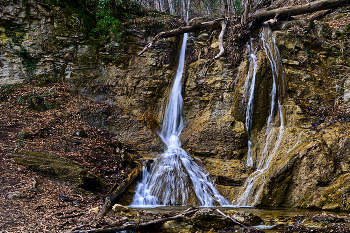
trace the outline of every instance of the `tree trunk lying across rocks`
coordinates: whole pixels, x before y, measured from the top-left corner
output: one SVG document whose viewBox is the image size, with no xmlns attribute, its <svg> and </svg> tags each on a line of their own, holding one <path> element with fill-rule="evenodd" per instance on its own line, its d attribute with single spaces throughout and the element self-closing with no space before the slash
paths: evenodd
<svg viewBox="0 0 350 233">
<path fill-rule="evenodd" d="M 252 15 L 247 17 L 247 23 L 258 21 L 263 21 L 261 22 L 274 18 L 287 18 L 296 15 L 304 14 L 318 11 L 322 10 L 335 9 L 341 7 L 345 5 L 350 5 L 350 1 L 348 0 L 319 0 L 321 1 L 310 2 L 312 3 L 300 5 L 288 7 L 279 8 L 270 10 L 262 10 Z"/>
<path fill-rule="evenodd" d="M 184 219 L 186 217 L 194 216 L 202 211 L 206 210 L 197 208 L 191 207 L 181 213 L 173 216 L 157 219 L 142 223 L 134 224 L 128 224 L 123 226 L 117 227 L 109 227 L 101 228 L 86 230 L 79 230 L 75 228 L 68 233 L 100 233 L 115 232 L 128 231 L 126 230 L 141 232 L 145 232 L 143 231 L 149 232 L 151 227 L 157 226 L 157 224 L 162 224 L 168 221 Z M 244 229 L 256 229 L 253 227 L 249 227 L 229 216 L 228 216 L 218 209 L 215 210 L 226 219 L 230 219 L 228 220 L 232 223 L 227 224 L 230 226 L 234 225 L 238 225 Z M 203 221 L 208 221 L 208 215 L 202 216 L 204 217 Z M 78 227 L 80 228 L 84 227 L 83 225 Z M 207 209 L 213 211 L 215 209 Z M 211 216 L 215 218 L 215 215 L 211 215 Z"/>
<path fill-rule="evenodd" d="M 150 221 L 145 223 L 135 224 L 130 224 L 123 226 L 119 227 L 103 228 L 87 230 L 75 230 L 70 232 L 73 233 L 100 233 L 113 232 L 117 232 L 129 230 L 141 230 L 142 228 L 146 228 L 150 226 L 166 222 L 167 221 L 175 220 L 184 218 L 187 214 L 188 215 L 192 214 L 199 210 L 196 208 L 192 208 L 192 207 L 177 215 L 165 218 L 158 219 Z"/>
<path fill-rule="evenodd" d="M 105 200 L 105 202 L 101 210 L 97 216 L 97 218 L 100 218 L 104 216 L 112 206 L 113 201 L 120 196 L 127 187 L 139 176 L 142 171 L 142 166 L 138 161 L 134 161 L 134 162 L 136 165 L 135 169 L 129 174 L 128 178 L 127 178 L 119 185 L 114 185 L 108 194 Z"/>
<path fill-rule="evenodd" d="M 288 18 L 292 16 L 308 13 L 324 10 L 335 9 L 346 5 L 350 5 L 350 0 L 320 0 L 306 4 L 288 7 L 284 7 L 270 10 L 260 10 L 254 13 L 247 17 L 244 21 L 245 24 L 240 27 L 246 27 L 251 24 L 256 23 L 262 23 L 267 20 L 271 19 Z M 190 32 L 206 30 L 222 27 L 224 32 L 224 28 L 222 22 L 225 21 L 225 18 L 219 18 L 212 21 L 194 24 L 181 27 L 171 30 L 163 32 L 158 33 L 152 40 L 149 44 L 147 44 L 144 48 L 138 55 L 139 56 L 142 54 L 158 40 L 158 39 L 163 38 L 175 36 Z M 220 57 L 223 52 L 220 48 L 220 52 L 216 57 Z"/>
</svg>

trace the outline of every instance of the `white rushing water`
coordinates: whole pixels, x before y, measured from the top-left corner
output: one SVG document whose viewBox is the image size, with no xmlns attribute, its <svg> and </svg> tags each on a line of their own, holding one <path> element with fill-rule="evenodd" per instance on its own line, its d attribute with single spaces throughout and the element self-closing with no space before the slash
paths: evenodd
<svg viewBox="0 0 350 233">
<path fill-rule="evenodd" d="M 248 134 L 248 145 L 247 162 L 247 166 L 252 167 L 254 166 L 253 160 L 251 154 L 251 144 L 252 146 L 251 137 L 252 122 L 253 112 L 253 105 L 254 97 L 255 85 L 255 81 L 257 69 L 257 64 L 256 49 L 254 52 L 253 42 L 253 38 L 251 38 L 249 44 L 247 45 L 250 52 L 249 59 L 249 68 L 245 83 L 245 88 L 244 93 L 248 92 L 247 96 L 248 102 L 246 110 L 246 118 L 245 123 Z"/>
<path fill-rule="evenodd" d="M 198 165 L 195 161 L 186 151 L 181 148 L 181 144 L 179 137 L 184 125 L 183 120 L 183 99 L 181 93 L 181 81 L 184 67 L 187 38 L 187 32 L 183 39 L 177 72 L 166 111 L 160 136 L 167 147 L 166 151 L 158 158 L 155 160 L 149 169 L 143 168 L 142 180 L 138 183 L 131 206 L 138 207 L 150 207 L 164 205 L 195 205 L 208 207 L 217 205 L 226 206 L 231 205 L 225 198 L 220 195 L 209 176 L 209 174 L 205 169 Z"/>
<path fill-rule="evenodd" d="M 269 115 L 267 120 L 266 133 L 265 132 L 266 138 L 264 148 L 257 160 L 256 167 L 256 171 L 249 176 L 238 198 L 233 201 L 234 205 L 239 206 L 254 206 L 258 202 L 266 180 L 266 172 L 269 170 L 271 163 L 277 152 L 283 136 L 284 126 L 283 114 L 279 97 L 279 88 L 278 84 L 280 78 L 283 78 L 282 69 L 281 70 L 282 64 L 279 52 L 275 42 L 275 39 L 270 28 L 265 24 L 259 36 L 261 40 L 265 53 L 271 65 L 273 82 L 271 92 L 271 99 Z M 253 109 L 249 107 L 249 101 L 248 104 L 247 110 L 252 111 L 245 117 L 250 117 L 252 113 Z M 274 126 L 274 117 L 276 122 L 279 123 L 279 127 Z M 278 138 L 274 142 L 274 138 Z M 252 126 L 248 123 L 250 128 Z M 276 108 L 277 110 L 275 115 Z"/>
</svg>

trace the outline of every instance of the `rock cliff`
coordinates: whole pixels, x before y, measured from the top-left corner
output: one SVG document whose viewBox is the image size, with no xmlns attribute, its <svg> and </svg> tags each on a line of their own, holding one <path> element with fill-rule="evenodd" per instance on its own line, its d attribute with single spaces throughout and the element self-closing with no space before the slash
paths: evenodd
<svg viewBox="0 0 350 233">
<path fill-rule="evenodd" d="M 1 5 L 0 26 L 0 85 L 26 82 L 31 79 L 36 85 L 46 85 L 51 82 L 61 81 L 69 84 L 72 90 L 95 101 L 110 104 L 111 108 L 92 109 L 82 107 L 81 116 L 93 126 L 107 129 L 118 137 L 118 141 L 141 157 L 152 158 L 164 151 L 164 145 L 156 132 L 160 127 L 176 69 L 180 37 L 163 39 L 141 56 L 136 55 L 151 38 L 160 31 L 179 26 L 182 22 L 171 17 L 143 17 L 125 24 L 124 40 L 118 43 L 112 35 L 102 43 L 94 43 L 88 38 L 89 18 L 80 13 L 56 7 L 51 7 L 39 1 L 15 1 L 7 0 Z M 349 195 L 350 115 L 348 109 L 350 105 L 349 47 L 349 8 L 343 8 L 319 20 L 300 19 L 274 24 L 273 32 L 281 55 L 286 81 L 286 88 L 282 108 L 285 125 L 282 139 L 269 168 L 265 180 L 260 182 L 263 188 L 258 204 L 269 206 L 281 206 L 349 210 Z M 221 193 L 231 200 L 237 198 L 248 177 L 256 169 L 246 166 L 248 136 L 245 124 L 244 84 L 249 65 L 248 53 L 244 40 L 239 46 L 242 59 L 237 64 L 228 52 L 214 62 L 210 60 L 219 50 L 218 31 L 190 33 L 183 85 L 183 91 L 186 125 L 181 135 L 182 147 L 192 156 L 200 158 L 214 179 Z M 260 44 L 257 49 L 258 65 L 255 95 L 252 137 L 252 159 L 257 160 L 266 142 L 266 122 L 269 109 L 272 74 L 268 59 Z M 261 29 L 257 29 L 251 36 L 257 38 Z M 333 25 L 342 18 L 343 24 Z"/>
</svg>

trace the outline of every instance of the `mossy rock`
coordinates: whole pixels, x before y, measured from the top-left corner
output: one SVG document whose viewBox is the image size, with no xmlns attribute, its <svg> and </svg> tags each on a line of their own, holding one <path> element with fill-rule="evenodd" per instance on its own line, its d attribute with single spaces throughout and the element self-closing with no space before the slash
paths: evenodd
<svg viewBox="0 0 350 233">
<path fill-rule="evenodd" d="M 54 156 L 50 155 L 46 155 L 29 152 L 22 152 L 14 157 L 17 164 L 25 166 L 26 168 L 43 176 L 51 180 L 59 183 L 64 185 L 68 185 L 74 188 L 81 188 L 90 191 L 95 191 L 99 190 L 108 186 L 108 184 L 99 177 L 86 169 L 73 162 L 69 160 Z"/>
<path fill-rule="evenodd" d="M 217 229 L 221 229 L 225 227 L 232 226 L 233 224 L 232 220 L 228 218 L 223 216 L 213 209 L 202 209 L 195 213 L 196 214 L 192 217 L 192 221 L 195 226 L 206 229 L 210 229 L 212 228 Z"/>
</svg>

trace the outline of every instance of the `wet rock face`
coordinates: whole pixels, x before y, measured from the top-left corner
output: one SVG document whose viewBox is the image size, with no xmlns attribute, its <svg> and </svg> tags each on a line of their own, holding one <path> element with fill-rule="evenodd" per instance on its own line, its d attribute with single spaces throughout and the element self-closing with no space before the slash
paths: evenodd
<svg viewBox="0 0 350 233">
<path fill-rule="evenodd" d="M 194 156 L 206 157 L 227 158 L 237 158 L 246 145 L 246 139 L 247 137 L 243 122 L 237 122 L 233 117 L 223 117 L 216 119 L 205 119 L 201 118 L 192 120 L 185 129 L 181 139 L 183 139 L 182 147 Z M 215 115 L 215 111 L 214 113 L 211 115 Z"/>
<path fill-rule="evenodd" d="M 5 0 L 0 7 L 0 85 L 18 83 L 31 79 L 37 84 L 45 84 L 55 80 L 63 80 L 71 84 L 72 89 L 86 97 L 115 105 L 117 110 L 81 108 L 81 117 L 97 128 L 105 128 L 114 133 L 116 137 L 127 149 L 135 151 L 145 157 L 154 157 L 164 151 L 164 145 L 157 134 L 160 128 L 177 67 L 178 48 L 181 37 L 162 39 L 140 56 L 136 55 L 157 32 L 170 28 L 160 20 L 158 27 L 150 30 L 147 22 L 126 28 L 124 44 L 118 44 L 112 37 L 102 46 L 88 43 L 86 32 L 88 25 L 79 15 L 57 8 L 48 8 L 35 1 L 28 5 L 30 11 L 19 1 Z M 271 206 L 292 206 L 316 208 L 349 210 L 349 202 L 342 201 L 348 194 L 348 176 L 350 172 L 348 123 L 334 125 L 331 115 L 324 117 L 310 111 L 317 107 L 323 110 L 331 103 L 336 106 L 340 98 L 346 103 L 350 101 L 349 52 L 339 45 L 348 41 L 331 41 L 347 32 L 331 30 L 325 22 L 300 21 L 283 22 L 274 32 L 287 79 L 287 95 L 283 108 L 285 124 L 282 141 L 271 164 L 260 203 Z M 218 184 L 220 192 L 231 201 L 238 195 L 247 178 L 256 168 L 246 168 L 247 138 L 245 119 L 244 83 L 248 70 L 248 52 L 238 68 L 224 55 L 210 64 L 209 60 L 219 51 L 217 37 L 219 32 L 202 32 L 189 34 L 185 71 L 183 81 L 184 112 L 186 124 L 181 135 L 182 146 L 190 155 L 198 157 Z M 272 78 L 270 64 L 260 45 L 257 56 L 259 61 L 258 68 L 254 121 L 252 154 L 253 160 L 262 152 L 266 139 L 265 134 Z M 310 114 L 314 117 L 309 122 Z M 271 144 L 277 142 L 275 137 Z M 177 26 L 182 23 L 176 21 Z"/>
<path fill-rule="evenodd" d="M 301 108 L 298 114 L 301 118 L 294 117 L 290 114 L 286 115 L 286 124 L 283 141 L 289 141 L 293 144 L 282 143 L 275 161 L 271 166 L 270 179 L 267 183 L 261 202 L 267 205 L 275 205 L 294 206 L 308 208 L 337 209 L 348 210 L 348 204 L 344 199 L 346 190 L 339 187 L 347 181 L 348 169 L 347 140 L 349 123 L 330 123 L 329 119 L 337 117 L 334 115 L 319 114 L 315 116 L 310 109 L 326 109 L 330 103 L 346 94 L 346 84 L 339 81 L 337 77 L 344 76 L 344 70 L 335 67 L 342 66 L 348 67 L 348 59 L 344 58 L 340 48 L 336 46 L 337 41 L 330 41 L 333 31 L 324 23 L 301 20 L 283 23 L 280 31 L 275 31 L 276 40 L 281 53 L 288 82 L 288 95 L 293 102 L 298 104 Z M 311 129 L 313 125 L 319 129 L 315 132 Z M 299 127 L 303 124 L 307 127 Z"/>
<path fill-rule="evenodd" d="M 202 209 L 195 213 L 195 214 L 191 219 L 194 225 L 203 228 L 211 229 L 212 228 L 217 229 L 221 229 L 227 226 L 233 225 L 232 221 L 228 218 L 223 216 L 213 209 Z"/>
<path fill-rule="evenodd" d="M 321 104 L 330 99 L 335 99 L 337 95 L 344 93 L 344 80 L 340 81 L 339 77 L 344 75 L 345 70 L 336 68 L 339 66 L 347 65 L 348 59 L 345 58 L 341 48 L 336 46 L 337 41 L 329 41 L 332 31 L 326 23 L 320 22 L 312 22 L 305 20 L 287 22 L 282 25 L 282 30 L 274 32 L 279 42 L 278 46 L 283 57 L 283 62 L 285 65 L 285 70 L 287 77 L 290 77 L 288 81 L 288 92 L 289 96 L 297 100 L 306 101 L 310 104 Z"/>
</svg>

